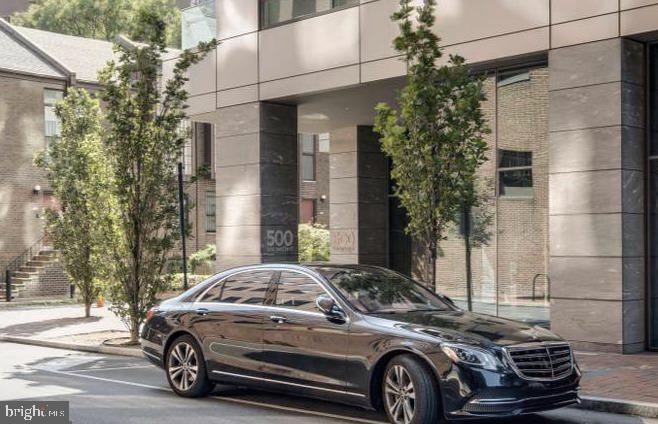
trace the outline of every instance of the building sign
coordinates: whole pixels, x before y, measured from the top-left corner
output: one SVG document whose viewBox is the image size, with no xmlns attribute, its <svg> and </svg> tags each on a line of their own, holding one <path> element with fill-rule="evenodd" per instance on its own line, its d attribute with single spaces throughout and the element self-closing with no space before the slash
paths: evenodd
<svg viewBox="0 0 658 424">
<path fill-rule="evenodd" d="M 356 230 L 352 229 L 345 229 L 343 230 L 331 230 L 330 250 L 332 254 L 357 254 L 357 237 Z"/>
<path fill-rule="evenodd" d="M 264 253 L 270 255 L 282 255 L 295 254 L 297 249 L 295 234 L 291 229 L 264 229 Z"/>
</svg>

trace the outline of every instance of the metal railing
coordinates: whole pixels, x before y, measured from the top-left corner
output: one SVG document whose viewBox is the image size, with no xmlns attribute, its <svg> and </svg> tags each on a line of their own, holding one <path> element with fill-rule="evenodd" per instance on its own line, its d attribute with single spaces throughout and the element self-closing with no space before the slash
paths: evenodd
<svg viewBox="0 0 658 424">
<path fill-rule="evenodd" d="M 549 301 L 550 299 L 550 291 L 551 283 L 550 278 L 548 274 L 544 274 L 540 273 L 534 276 L 532 282 L 532 300 L 534 301 L 536 298 L 536 283 L 538 278 L 543 276 L 546 280 L 546 286 L 544 292 L 544 296 L 545 301 Z"/>
<path fill-rule="evenodd" d="M 12 300 L 12 276 L 13 272 L 17 271 L 39 253 L 44 248 L 46 236 L 44 235 L 32 245 L 20 254 L 11 260 L 0 275 L 0 282 L 5 288 L 5 298 L 8 303 Z"/>
</svg>

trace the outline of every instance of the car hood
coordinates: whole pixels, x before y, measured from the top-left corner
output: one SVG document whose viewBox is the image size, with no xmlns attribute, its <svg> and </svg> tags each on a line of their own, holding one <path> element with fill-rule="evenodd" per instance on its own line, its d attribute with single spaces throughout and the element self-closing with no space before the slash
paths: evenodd
<svg viewBox="0 0 658 424">
<path fill-rule="evenodd" d="M 458 310 L 460 311 L 430 312 L 413 312 L 382 315 L 368 315 L 368 320 L 374 323 L 388 327 L 392 330 L 411 331 L 416 334 L 420 333 L 449 342 L 464 343 L 486 346 L 496 345 L 503 346 L 531 342 L 554 341 L 562 341 L 559 337 L 547 330 L 523 323 L 496 317 Z"/>
</svg>

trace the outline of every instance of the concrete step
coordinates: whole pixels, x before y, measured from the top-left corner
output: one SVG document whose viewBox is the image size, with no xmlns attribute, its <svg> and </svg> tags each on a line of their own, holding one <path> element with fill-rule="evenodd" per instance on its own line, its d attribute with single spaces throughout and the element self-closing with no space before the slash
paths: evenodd
<svg viewBox="0 0 658 424">
<path fill-rule="evenodd" d="M 41 268 L 50 264 L 51 261 L 45 261 L 33 260 L 29 260 L 26 265 L 30 267 L 34 267 Z"/>
<path fill-rule="evenodd" d="M 52 262 L 56 260 L 56 259 L 57 258 L 52 255 L 44 255 L 40 254 L 32 258 L 32 261 L 48 262 Z"/>
<path fill-rule="evenodd" d="M 36 272 L 16 271 L 14 271 L 12 275 L 12 277 L 17 278 L 31 278 L 36 276 L 39 274 Z"/>
<path fill-rule="evenodd" d="M 33 273 L 38 273 L 38 272 L 40 269 L 40 267 L 32 266 L 26 266 L 28 265 L 20 267 L 20 272 Z"/>
<path fill-rule="evenodd" d="M 14 277 L 13 276 L 11 280 L 12 284 L 20 285 L 24 285 L 29 283 L 33 280 L 30 278 Z"/>
<path fill-rule="evenodd" d="M 58 251 L 51 249 L 41 249 L 43 250 L 39 251 L 38 255 L 42 255 L 53 256 L 57 254 L 58 252 Z"/>
</svg>

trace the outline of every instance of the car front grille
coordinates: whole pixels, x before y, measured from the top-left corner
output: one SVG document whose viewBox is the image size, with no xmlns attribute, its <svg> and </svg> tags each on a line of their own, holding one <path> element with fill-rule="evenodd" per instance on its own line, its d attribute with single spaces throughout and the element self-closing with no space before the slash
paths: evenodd
<svg viewBox="0 0 658 424">
<path fill-rule="evenodd" d="M 573 367 L 573 360 L 572 351 L 570 345 L 565 343 L 554 343 L 546 344 L 538 343 L 506 347 L 505 350 L 515 370 L 521 377 L 533 380 L 557 380 L 566 377 L 571 374 Z"/>
</svg>

